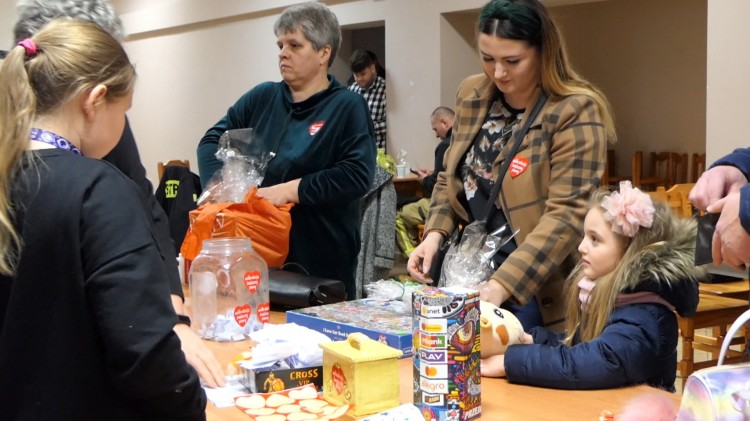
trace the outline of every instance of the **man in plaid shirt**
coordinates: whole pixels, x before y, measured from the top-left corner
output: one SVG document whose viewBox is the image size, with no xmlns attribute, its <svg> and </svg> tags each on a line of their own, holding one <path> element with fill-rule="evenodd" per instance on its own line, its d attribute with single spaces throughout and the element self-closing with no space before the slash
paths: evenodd
<svg viewBox="0 0 750 421">
<path fill-rule="evenodd" d="M 367 103 L 369 108 L 374 128 L 377 149 L 386 148 L 386 92 L 385 79 L 378 75 L 378 64 L 376 55 L 372 52 L 367 50 L 356 50 L 352 55 L 350 62 L 350 68 L 353 74 L 355 82 L 349 86 L 349 90 L 357 93 L 363 96 Z"/>
</svg>

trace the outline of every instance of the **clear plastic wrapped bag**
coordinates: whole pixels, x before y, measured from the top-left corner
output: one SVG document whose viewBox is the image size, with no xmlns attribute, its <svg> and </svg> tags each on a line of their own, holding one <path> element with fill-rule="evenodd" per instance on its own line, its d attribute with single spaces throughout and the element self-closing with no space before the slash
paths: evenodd
<svg viewBox="0 0 750 421">
<path fill-rule="evenodd" d="M 272 152 L 267 150 L 255 137 L 251 128 L 227 130 L 219 139 L 219 146 L 215 156 L 224 163 L 222 169 L 213 175 L 197 202 L 199 206 L 205 203 L 241 203 L 250 189 L 261 184 L 265 175 L 266 167 L 273 156 Z"/>
<path fill-rule="evenodd" d="M 513 231 L 508 223 L 490 233 L 486 233 L 485 221 L 475 221 L 464 228 L 460 241 L 450 247 L 444 258 L 439 285 L 443 286 L 461 286 L 477 290 L 480 283 L 487 281 L 495 269 L 491 263 L 492 258 L 500 249 L 504 245 L 512 239 L 520 230 Z"/>
</svg>

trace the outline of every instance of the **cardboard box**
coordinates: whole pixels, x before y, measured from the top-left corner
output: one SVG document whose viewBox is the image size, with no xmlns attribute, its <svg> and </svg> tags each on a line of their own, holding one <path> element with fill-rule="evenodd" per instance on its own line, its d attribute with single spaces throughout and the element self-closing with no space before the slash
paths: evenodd
<svg viewBox="0 0 750 421">
<path fill-rule="evenodd" d="M 444 421 L 465 421 L 481 417 L 480 334 L 480 316 L 479 295 L 476 291 L 460 287 L 448 287 L 439 289 L 433 288 L 413 293 L 413 298 L 415 347 L 414 364 L 414 405 L 419 407 L 425 418 Z"/>
<path fill-rule="evenodd" d="M 319 391 L 322 387 L 323 381 L 322 366 L 309 367 L 292 369 L 281 369 L 276 365 L 260 368 L 248 369 L 240 365 L 240 383 L 246 388 L 254 393 L 270 393 L 302 386 L 309 384 L 314 384 Z"/>
<path fill-rule="evenodd" d="M 328 336 L 333 341 L 347 340 L 348 335 L 355 332 L 361 332 L 370 338 L 386 344 L 403 352 L 402 358 L 412 356 L 412 320 L 411 309 L 401 301 L 387 302 L 378 301 L 373 299 L 362 299 L 288 311 L 286 315 L 286 323 L 295 323 L 320 332 Z"/>
</svg>

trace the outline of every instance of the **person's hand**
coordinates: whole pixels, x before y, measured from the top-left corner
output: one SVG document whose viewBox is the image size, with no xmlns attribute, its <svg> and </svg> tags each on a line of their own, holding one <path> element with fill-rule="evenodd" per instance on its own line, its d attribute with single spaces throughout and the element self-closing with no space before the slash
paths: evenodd
<svg viewBox="0 0 750 421">
<path fill-rule="evenodd" d="M 407 265 L 407 269 L 410 275 L 415 281 L 423 283 L 429 283 L 433 280 L 429 276 L 430 268 L 434 261 L 440 247 L 444 240 L 442 234 L 434 231 L 428 233 L 410 255 Z"/>
<path fill-rule="evenodd" d="M 290 203 L 299 203 L 298 190 L 300 179 L 296 179 L 291 181 L 264 188 L 259 188 L 256 193 L 258 196 L 266 199 L 272 202 L 275 206 L 279 206 Z"/>
<path fill-rule="evenodd" d="M 188 326 L 184 324 L 177 324 L 173 329 L 178 336 L 181 342 L 181 348 L 188 363 L 194 368 L 201 379 L 205 382 L 207 386 L 213 388 L 226 386 L 225 377 L 220 364 L 214 355 L 205 345 L 199 336 Z"/>
<path fill-rule="evenodd" d="M 480 299 L 491 303 L 498 307 L 510 298 L 512 294 L 497 280 L 490 278 L 487 282 L 483 282 L 480 288 Z"/>
<path fill-rule="evenodd" d="M 504 354 L 495 355 L 481 359 L 480 370 L 481 376 L 486 377 L 505 377 L 506 373 L 504 361 Z"/>
<path fill-rule="evenodd" d="M 737 168 L 733 166 L 723 165 L 719 165 L 708 170 L 702 174 L 691 191 L 688 198 L 693 205 L 697 208 L 704 211 L 711 205 L 731 193 L 738 190 L 748 182 L 743 173 Z"/>
<path fill-rule="evenodd" d="M 527 333 L 524 333 L 521 338 L 521 343 L 524 344 L 532 344 L 534 343 L 533 338 L 533 336 Z"/>
<path fill-rule="evenodd" d="M 712 239 L 712 255 L 714 264 L 726 263 L 733 267 L 744 270 L 746 262 L 750 262 L 750 236 L 741 224 L 739 216 L 739 211 L 740 191 L 734 191 L 724 198 L 710 205 L 707 210 L 712 213 L 720 213 Z"/>
<path fill-rule="evenodd" d="M 416 170 L 416 174 L 421 182 L 421 180 L 424 180 L 424 178 L 432 174 L 434 170 L 430 170 L 418 169 Z"/>
</svg>

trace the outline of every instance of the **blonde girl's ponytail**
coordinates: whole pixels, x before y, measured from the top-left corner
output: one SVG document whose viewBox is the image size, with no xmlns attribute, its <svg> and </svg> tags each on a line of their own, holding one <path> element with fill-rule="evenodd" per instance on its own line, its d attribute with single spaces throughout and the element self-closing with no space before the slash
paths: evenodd
<svg viewBox="0 0 750 421">
<path fill-rule="evenodd" d="M 27 59 L 26 49 L 19 44 L 9 52 L 0 68 L 0 257 L 0 274 L 9 275 L 13 273 L 15 264 L 21 245 L 21 239 L 14 227 L 14 212 L 11 194 L 14 178 L 18 172 L 23 154 L 28 149 L 31 124 L 35 117 L 36 99 L 25 67 Z"/>
</svg>

